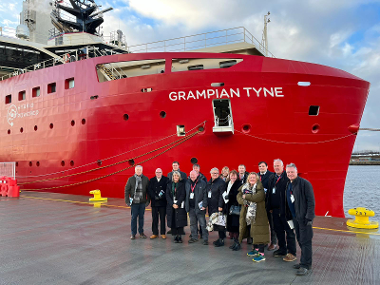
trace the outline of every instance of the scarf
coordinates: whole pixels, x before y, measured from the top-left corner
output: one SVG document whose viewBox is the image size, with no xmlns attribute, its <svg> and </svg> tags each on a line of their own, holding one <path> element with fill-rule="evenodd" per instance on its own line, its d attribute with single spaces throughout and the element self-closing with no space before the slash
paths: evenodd
<svg viewBox="0 0 380 285">
<path fill-rule="evenodd" d="M 175 197 L 175 191 L 178 186 L 178 183 L 174 183 L 173 181 L 172 186 L 172 192 L 173 200 Z"/>
<path fill-rule="evenodd" d="M 246 221 L 247 225 L 255 224 L 256 219 L 257 207 L 257 203 L 255 202 L 250 202 L 246 200 L 244 200 L 244 204 L 249 207 L 247 208 Z M 248 183 L 245 183 L 242 189 L 243 194 L 250 194 L 254 195 L 257 193 L 256 190 L 257 183 L 253 185 L 251 185 L 247 182 Z"/>
</svg>

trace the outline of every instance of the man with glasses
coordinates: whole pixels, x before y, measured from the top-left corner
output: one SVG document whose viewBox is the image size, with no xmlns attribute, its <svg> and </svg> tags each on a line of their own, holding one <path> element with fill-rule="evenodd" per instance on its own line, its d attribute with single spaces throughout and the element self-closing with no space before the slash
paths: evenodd
<svg viewBox="0 0 380 285">
<path fill-rule="evenodd" d="M 169 181 L 167 177 L 163 176 L 162 168 L 157 168 L 155 172 L 155 177 L 151 178 L 149 184 L 149 190 L 148 190 L 151 201 L 152 215 L 152 234 L 149 239 L 155 239 L 159 236 L 158 227 L 159 219 L 160 221 L 160 231 L 162 239 L 166 239 L 166 224 L 165 220 L 166 212 L 166 204 L 167 206 L 166 197 L 166 193 L 165 193 L 168 181 Z"/>
</svg>

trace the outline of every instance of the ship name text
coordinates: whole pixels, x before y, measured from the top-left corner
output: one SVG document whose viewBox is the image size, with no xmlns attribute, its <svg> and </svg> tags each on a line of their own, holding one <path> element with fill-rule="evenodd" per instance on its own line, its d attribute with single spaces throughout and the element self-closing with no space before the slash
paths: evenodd
<svg viewBox="0 0 380 285">
<path fill-rule="evenodd" d="M 172 101 L 188 100 L 195 99 L 215 99 L 232 98 L 236 97 L 240 98 L 242 96 L 251 97 L 284 97 L 283 91 L 283 87 L 268 87 L 270 88 L 262 87 L 244 87 L 242 88 L 233 88 L 225 89 L 227 88 L 217 89 L 207 89 L 191 91 L 174 91 L 169 93 L 169 99 Z"/>
</svg>

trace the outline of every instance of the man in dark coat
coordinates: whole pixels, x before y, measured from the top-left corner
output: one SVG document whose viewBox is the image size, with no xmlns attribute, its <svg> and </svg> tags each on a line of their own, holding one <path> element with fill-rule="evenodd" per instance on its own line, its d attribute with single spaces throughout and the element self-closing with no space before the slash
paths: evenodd
<svg viewBox="0 0 380 285">
<path fill-rule="evenodd" d="M 187 177 L 186 173 L 185 173 L 181 171 L 180 171 L 179 167 L 179 163 L 178 161 L 174 161 L 172 164 L 172 168 L 173 170 L 167 174 L 167 176 L 170 182 L 171 180 L 172 182 L 172 176 L 174 171 L 178 171 L 179 172 L 181 176 L 181 180 L 186 183 Z"/>
<path fill-rule="evenodd" d="M 189 241 L 189 243 L 193 243 L 197 241 L 198 233 L 198 220 L 200 225 L 204 245 L 208 245 L 208 232 L 206 229 L 206 223 L 205 216 L 207 205 L 207 199 L 206 184 L 199 176 L 197 171 L 194 170 L 190 172 L 190 179 L 188 179 L 185 185 L 186 192 L 186 196 L 185 209 L 189 213 L 191 233 L 192 237 Z"/>
<path fill-rule="evenodd" d="M 168 182 L 168 178 L 162 175 L 162 168 L 157 168 L 155 172 L 156 176 L 150 179 L 149 186 L 149 195 L 151 200 L 152 214 L 152 236 L 150 236 L 150 239 L 154 239 L 158 237 L 158 222 L 160 217 L 160 227 L 161 237 L 166 240 L 166 224 L 165 220 L 166 212 L 166 189 Z"/>
<path fill-rule="evenodd" d="M 266 162 L 265 161 L 261 161 L 258 165 L 259 171 L 259 178 L 261 182 L 263 185 L 266 196 L 266 201 L 267 201 L 268 194 L 268 190 L 267 192 L 269 182 L 269 178 L 273 173 L 268 170 L 268 166 Z M 271 242 L 268 246 L 268 251 L 272 251 L 277 249 L 277 239 L 273 224 L 273 217 L 271 212 L 267 209 L 267 215 L 270 227 L 271 241 Z"/>
<path fill-rule="evenodd" d="M 249 174 L 250 173 L 246 171 L 246 169 L 245 165 L 241 164 L 238 167 L 238 171 L 239 175 L 238 179 L 240 180 L 241 184 L 242 185 L 246 183 L 247 182 L 246 180 Z"/>
<path fill-rule="evenodd" d="M 224 207 L 224 201 L 222 195 L 225 189 L 225 183 L 219 176 L 219 168 L 212 168 L 210 172 L 211 174 L 211 178 L 207 184 L 206 188 L 208 199 L 208 211 L 209 217 L 214 213 L 218 212 L 222 212 Z M 219 239 L 213 242 L 214 246 L 217 247 L 224 246 L 224 240 L 226 236 L 225 229 L 219 231 Z"/>
<path fill-rule="evenodd" d="M 149 181 L 148 177 L 147 177 L 142 174 L 144 168 L 140 165 L 135 166 L 135 175 L 129 178 L 125 187 L 125 203 L 131 207 L 132 216 L 131 227 L 132 234 L 130 239 L 134 240 L 137 233 L 137 217 L 139 220 L 139 226 L 138 230 L 141 238 L 147 238 L 144 232 L 144 219 L 145 207 L 149 205 L 149 197 L 148 193 Z"/>
<path fill-rule="evenodd" d="M 268 184 L 268 193 L 266 209 L 272 213 L 274 227 L 278 240 L 279 249 L 274 252 L 274 257 L 283 257 L 283 261 L 292 261 L 296 260 L 296 248 L 295 235 L 293 229 L 289 227 L 288 220 L 292 219 L 290 212 L 288 210 L 288 206 L 286 202 L 286 187 L 289 180 L 284 170 L 284 166 L 282 160 L 278 159 L 274 159 L 274 167 L 275 173 L 270 176 Z"/>
<path fill-rule="evenodd" d="M 203 180 L 207 185 L 207 181 L 208 182 L 206 177 L 200 172 L 200 165 L 198 164 L 193 164 L 193 170 L 194 170 L 198 173 L 199 177 L 200 178 L 197 178 Z"/>
<path fill-rule="evenodd" d="M 289 209 L 292 215 L 298 243 L 301 249 L 301 254 L 300 263 L 293 266 L 297 270 L 296 275 L 302 276 L 307 275 L 312 265 L 312 242 L 313 234 L 312 223 L 315 216 L 315 202 L 313 188 L 310 182 L 298 176 L 296 165 L 292 163 L 287 165 L 286 170 L 287 175 L 290 181 L 287 186 L 287 202 L 289 206 Z"/>
</svg>

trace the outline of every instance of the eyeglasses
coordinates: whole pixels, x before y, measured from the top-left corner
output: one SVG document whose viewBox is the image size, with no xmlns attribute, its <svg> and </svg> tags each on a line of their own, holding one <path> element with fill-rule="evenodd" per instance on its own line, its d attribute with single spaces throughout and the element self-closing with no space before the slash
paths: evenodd
<svg viewBox="0 0 380 285">
<path fill-rule="evenodd" d="M 220 173 L 210 173 L 213 175 L 218 175 Z"/>
</svg>

